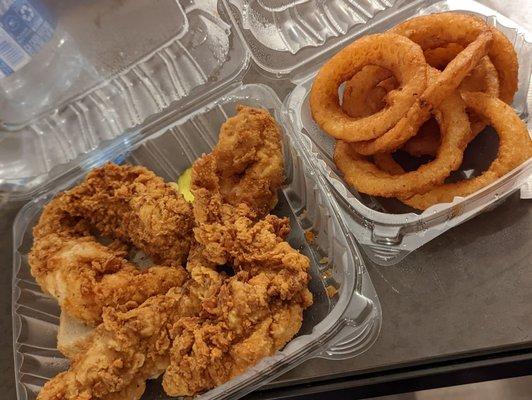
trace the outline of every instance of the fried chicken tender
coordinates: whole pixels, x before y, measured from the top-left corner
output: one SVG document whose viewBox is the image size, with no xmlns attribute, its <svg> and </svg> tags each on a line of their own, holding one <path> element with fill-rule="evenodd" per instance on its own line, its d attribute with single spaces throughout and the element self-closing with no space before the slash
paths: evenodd
<svg viewBox="0 0 532 400">
<path fill-rule="evenodd" d="M 113 307 L 123 311 L 137 307 L 151 296 L 167 292 L 170 288 L 182 285 L 188 277 L 184 269 L 180 267 L 153 266 L 143 272 L 124 258 L 127 254 L 122 250 L 114 250 L 97 242 L 90 236 L 75 238 L 62 236 L 57 234 L 50 234 L 36 241 L 28 259 L 34 276 L 43 289 L 57 299 L 60 306 L 71 315 L 89 325 L 95 325 L 101 322 L 103 307 Z"/>
<path fill-rule="evenodd" d="M 187 273 L 178 264 L 188 253 L 191 240 L 192 210 L 181 196 L 151 172 L 142 167 L 108 165 L 92 171 L 80 185 L 56 197 L 46 206 L 34 231 L 34 244 L 29 255 L 29 262 L 32 274 L 44 290 L 57 298 L 59 303 L 69 314 L 87 324 L 95 325 L 101 322 L 102 309 L 106 306 L 118 308 L 123 311 L 136 307 L 151 296 L 165 293 L 172 287 L 182 285 L 187 278 Z M 130 242 L 158 261 L 165 262 L 168 266 L 155 265 L 142 272 L 126 260 L 127 246 L 124 242 Z M 101 245 L 92 234 L 95 228 L 103 235 L 117 239 L 109 246 Z"/>
<path fill-rule="evenodd" d="M 172 329 L 173 346 L 170 353 L 171 360 L 163 378 L 163 386 L 167 394 L 174 396 L 190 396 L 224 383 L 284 346 L 301 328 L 303 310 L 312 304 L 312 295 L 308 289 L 309 275 L 309 259 L 292 248 L 284 239 L 289 231 L 288 220 L 271 215 L 257 220 L 257 212 L 244 203 L 234 206 L 224 202 L 221 187 L 222 178 L 217 174 L 216 161 L 217 153 L 213 152 L 196 161 L 193 168 L 192 185 L 196 226 L 194 230 L 196 241 L 204 246 L 203 256 L 215 264 L 231 264 L 237 274 L 227 279 L 216 295 L 204 300 L 202 313 L 198 316 L 180 319 Z"/>
<path fill-rule="evenodd" d="M 227 381 L 281 348 L 297 333 L 301 326 L 303 311 L 313 303 L 309 289 L 309 260 L 285 241 L 290 229 L 288 220 L 267 214 L 277 203 L 277 190 L 282 183 L 282 161 L 279 132 L 272 117 L 264 110 L 241 107 L 237 116 L 229 120 L 222 128 L 219 144 L 213 152 L 197 161 L 192 172 L 194 200 L 193 213 L 194 228 L 187 231 L 190 236 L 186 269 L 189 278 L 184 284 L 171 288 L 167 293 L 150 297 L 136 308 L 126 311 L 104 308 L 103 321 L 93 332 L 84 352 L 77 355 L 68 370 L 49 381 L 38 396 L 38 400 L 110 400 L 137 399 L 142 395 L 146 380 L 164 372 L 163 385 L 166 392 L 173 396 L 197 394 Z M 86 189 L 95 200 L 86 203 L 87 191 L 81 190 L 67 202 L 69 210 L 76 210 L 58 225 L 69 235 L 85 236 L 92 225 L 105 234 L 123 240 L 120 224 L 125 215 L 132 211 L 134 219 L 139 215 L 139 204 L 124 204 L 115 186 L 131 188 L 135 184 L 117 185 L 101 177 L 101 172 L 92 176 L 91 184 Z M 98 195 L 89 189 L 96 185 L 107 194 L 101 199 L 108 204 L 100 209 L 95 203 Z M 82 219 L 87 211 L 107 219 L 96 218 Z M 117 211 L 110 215 L 104 213 L 109 207 Z M 136 240 L 130 239 L 131 243 L 142 249 Z M 136 196 L 137 191 L 131 189 L 130 196 Z M 150 246 L 158 242 L 153 236 Z"/>
<path fill-rule="evenodd" d="M 75 357 L 69 370 L 56 376 L 44 386 L 38 397 L 39 400 L 96 400 L 132 400 L 140 398 L 144 390 L 146 380 L 160 375 L 169 365 L 169 352 L 171 340 L 170 329 L 181 318 L 201 314 L 203 300 L 216 295 L 222 286 L 225 275 L 216 271 L 215 265 L 204 258 L 201 245 L 195 244 L 190 251 L 187 268 L 190 278 L 184 285 L 170 289 L 166 294 L 151 297 L 138 307 L 125 312 L 110 308 L 104 308 L 103 321 L 93 332 L 84 352 Z"/>
<path fill-rule="evenodd" d="M 212 300 L 214 304 L 209 310 L 208 316 L 181 318 L 173 328 L 173 346 L 171 350 L 171 362 L 163 377 L 163 387 L 169 396 L 190 396 L 212 388 L 223 383 L 240 374 L 263 358 L 271 355 L 284 346 L 301 328 L 303 310 L 311 304 L 313 298 L 308 291 L 302 291 L 296 294 L 291 302 L 287 302 L 271 298 L 267 292 L 271 283 L 264 273 L 249 279 L 250 273 L 240 272 L 223 286 L 219 296 Z"/>
<path fill-rule="evenodd" d="M 54 200 L 59 203 L 60 208 L 71 218 L 83 219 L 102 235 L 114 238 L 133 245 L 151 257 L 156 264 L 180 265 L 186 261 L 191 242 L 191 232 L 193 221 L 190 205 L 170 186 L 152 172 L 143 167 L 127 165 L 121 166 L 109 163 L 90 172 L 83 182 Z"/>
<path fill-rule="evenodd" d="M 165 295 L 159 295 L 150 298 L 137 308 L 124 312 L 108 308 L 104 311 L 102 324 L 98 326 L 92 336 L 92 340 L 86 351 L 78 355 L 72 362 L 69 370 L 58 375 L 45 384 L 38 396 L 37 400 L 73 400 L 114 399 L 127 398 L 125 394 L 139 395 L 131 399 L 140 398 L 146 379 L 160 375 L 168 366 L 168 351 L 171 345 L 169 331 L 174 321 L 173 316 L 179 308 L 179 300 L 181 296 L 181 288 L 175 288 Z"/>
<path fill-rule="evenodd" d="M 265 215 L 277 205 L 277 192 L 284 180 L 283 171 L 283 159 L 281 143 L 281 135 L 278 125 L 271 115 L 264 109 L 241 106 L 237 106 L 237 115 L 225 121 L 220 130 L 218 143 L 212 153 L 216 161 L 216 173 L 219 177 L 221 194 L 224 202 L 236 206 L 241 203 L 246 204 L 260 216 Z"/>
</svg>

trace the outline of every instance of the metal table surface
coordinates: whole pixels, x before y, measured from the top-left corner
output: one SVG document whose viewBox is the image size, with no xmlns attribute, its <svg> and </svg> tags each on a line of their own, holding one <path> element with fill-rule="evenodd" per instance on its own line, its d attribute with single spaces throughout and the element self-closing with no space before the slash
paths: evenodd
<svg viewBox="0 0 532 400">
<path fill-rule="evenodd" d="M 472 355 L 492 355 L 508 349 L 523 349 L 532 353 L 532 314 L 530 310 L 532 299 L 532 202 L 520 200 L 517 192 L 496 209 L 481 215 L 447 232 L 407 257 L 403 262 L 393 267 L 378 267 L 368 262 L 368 268 L 382 305 L 383 321 L 380 337 L 370 350 L 358 358 L 344 361 L 311 360 L 271 383 L 266 390 L 250 396 L 254 398 L 276 398 L 296 395 L 288 386 L 299 385 L 306 388 L 321 381 L 355 379 L 371 372 L 378 375 L 405 366 L 433 365 L 440 360 L 458 361 Z M 0 251 L 4 273 L 0 283 L 0 384 L 3 399 L 15 399 L 12 349 L 11 312 L 11 229 L 19 204 L 0 206 Z M 511 1 L 494 0 L 483 2 L 531 29 L 532 0 Z M 274 87 L 282 99 L 290 87 L 282 82 L 266 82 Z M 266 80 L 251 71 L 246 80 Z"/>
</svg>

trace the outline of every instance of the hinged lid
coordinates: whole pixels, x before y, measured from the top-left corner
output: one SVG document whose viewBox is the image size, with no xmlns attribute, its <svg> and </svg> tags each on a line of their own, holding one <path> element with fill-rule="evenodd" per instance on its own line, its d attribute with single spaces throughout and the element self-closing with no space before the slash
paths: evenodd
<svg viewBox="0 0 532 400">
<path fill-rule="evenodd" d="M 295 82 L 317 69 L 325 58 L 324 53 L 333 48 L 339 48 L 352 40 L 354 36 L 371 30 L 374 24 L 385 18 L 393 22 L 393 14 L 402 8 L 415 7 L 421 1 L 389 0 L 298 0 L 285 1 L 278 0 L 223 0 L 233 23 L 250 50 L 253 60 L 264 70 L 278 77 L 288 77 Z"/>
<path fill-rule="evenodd" d="M 119 2 L 63 0 L 49 3 L 58 20 L 53 38 L 58 37 L 63 45 L 54 50 L 44 46 L 36 57 L 45 58 L 47 53 L 57 50 L 53 64 L 43 66 L 41 79 L 45 79 L 50 68 L 67 76 L 47 90 L 46 106 L 24 113 L 20 112 L 22 105 L 13 103 L 12 116 L 28 116 L 28 120 L 18 118 L 2 120 L 4 128 L 0 133 L 0 191 L 10 191 L 10 198 L 27 198 L 48 180 L 70 168 L 90 152 L 101 151 L 116 142 L 128 140 L 139 132 L 147 117 L 174 109 L 189 110 L 199 103 L 224 91 L 230 83 L 240 80 L 249 63 L 249 56 L 239 37 L 232 32 L 226 16 L 218 12 L 217 0 L 128 0 Z M 26 82 L 31 78 L 24 68 L 35 65 L 32 59 L 27 66 L 5 79 L 18 77 Z M 46 46 L 55 46 L 53 39 Z M 33 94 L 33 89 L 29 88 L 27 94 Z"/>
</svg>

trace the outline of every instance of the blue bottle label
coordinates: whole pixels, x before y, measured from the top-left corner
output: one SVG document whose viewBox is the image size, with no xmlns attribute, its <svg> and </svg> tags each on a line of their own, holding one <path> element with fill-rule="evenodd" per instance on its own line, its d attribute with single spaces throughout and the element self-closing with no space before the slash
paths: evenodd
<svg viewBox="0 0 532 400">
<path fill-rule="evenodd" d="M 37 0 L 2 0 L 0 3 L 0 78 L 7 76 L 20 69 L 30 61 L 33 55 L 39 51 L 52 37 L 56 26 L 55 20 L 45 7 Z"/>
</svg>

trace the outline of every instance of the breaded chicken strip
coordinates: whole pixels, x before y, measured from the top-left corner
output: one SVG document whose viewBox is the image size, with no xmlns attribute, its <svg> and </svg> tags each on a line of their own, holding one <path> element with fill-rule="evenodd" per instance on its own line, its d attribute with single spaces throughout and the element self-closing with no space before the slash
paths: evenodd
<svg viewBox="0 0 532 400">
<path fill-rule="evenodd" d="M 192 190 L 194 195 L 195 235 L 196 241 L 204 246 L 203 256 L 214 263 L 232 265 L 236 275 L 227 279 L 216 296 L 212 296 L 203 302 L 203 312 L 198 316 L 180 319 L 174 326 L 172 332 L 173 342 L 170 365 L 164 374 L 163 385 L 166 393 L 172 396 L 189 396 L 208 390 L 229 380 L 284 346 L 301 328 L 303 310 L 312 304 L 312 295 L 308 289 L 309 275 L 309 259 L 294 249 L 284 240 L 289 230 L 288 220 L 271 215 L 257 221 L 257 213 L 244 203 L 234 206 L 224 202 L 219 183 L 224 179 L 218 176 L 216 165 L 216 151 L 197 160 L 192 171 Z"/>
<path fill-rule="evenodd" d="M 144 167 L 107 165 L 92 171 L 81 184 L 53 199 L 45 208 L 34 230 L 34 244 L 29 255 L 29 262 L 32 274 L 45 292 L 57 298 L 60 305 L 72 316 L 89 325 L 95 325 L 101 322 L 102 309 L 106 306 L 117 308 L 123 311 L 136 307 L 153 295 L 164 294 L 172 287 L 182 285 L 188 276 L 178 263 L 187 256 L 192 238 L 192 211 L 189 204 L 173 189 Z M 165 262 L 168 266 L 155 265 L 141 272 L 130 262 L 126 260 L 127 246 L 124 242 L 133 244 L 158 261 Z M 116 240 L 108 246 L 101 245 L 92 234 L 96 232 Z"/>
<path fill-rule="evenodd" d="M 97 230 L 99 234 L 131 244 L 151 257 L 156 264 L 180 265 L 186 261 L 191 241 L 191 232 L 193 221 L 190 205 L 170 186 L 152 172 L 141 166 L 124 165 L 120 166 L 109 163 L 90 172 L 82 183 L 53 200 L 69 219 L 83 220 Z"/>
<path fill-rule="evenodd" d="M 224 283 L 218 296 L 206 300 L 204 304 L 205 310 L 200 316 L 180 319 L 174 326 L 172 332 L 173 344 L 170 364 L 164 375 L 163 384 L 166 393 L 172 396 L 188 396 L 203 392 L 223 383 L 240 374 L 263 358 L 272 355 L 294 337 L 301 327 L 303 310 L 312 304 L 312 296 L 308 289 L 304 288 L 292 295 L 290 301 L 268 294 L 269 290 L 274 284 L 267 274 L 252 275 L 246 272 L 240 272 Z"/>
<path fill-rule="evenodd" d="M 103 323 L 97 327 L 92 336 L 92 340 L 86 351 L 78 355 L 72 362 L 69 370 L 56 376 L 45 385 L 37 397 L 40 400 L 78 400 L 111 399 L 112 393 L 117 398 L 127 392 L 137 393 L 139 399 L 143 391 L 145 380 L 163 373 L 168 364 L 168 351 L 171 345 L 169 330 L 174 321 L 173 316 L 178 307 L 181 288 L 171 290 L 168 294 L 151 297 L 139 307 L 124 313 L 110 308 L 106 309 L 103 315 Z M 137 392 L 133 388 L 140 388 Z"/>
<path fill-rule="evenodd" d="M 151 297 L 138 307 L 126 312 L 106 308 L 103 314 L 103 322 L 93 332 L 84 352 L 75 357 L 69 370 L 56 376 L 44 386 L 38 397 L 39 400 L 71 400 L 75 399 L 92 400 L 100 399 L 105 400 L 138 399 L 142 395 L 146 380 L 160 375 L 169 365 L 169 352 L 171 340 L 170 329 L 181 318 L 200 314 L 204 300 L 217 295 L 223 283 L 224 274 L 216 272 L 215 265 L 203 258 L 200 244 L 195 244 L 190 252 L 186 270 L 191 278 L 181 287 L 172 288 L 166 294 Z"/>
<path fill-rule="evenodd" d="M 242 106 L 238 106 L 236 115 L 228 120 L 221 126 L 218 143 L 212 153 L 216 163 L 216 173 L 219 177 L 220 185 L 220 192 L 225 202 L 235 206 L 242 203 L 246 204 L 260 216 L 266 215 L 277 205 L 277 192 L 284 180 L 281 136 L 278 125 L 271 115 L 264 109 Z"/>
<path fill-rule="evenodd" d="M 239 114 L 223 127 L 220 141 L 224 145 L 196 163 L 193 170 L 195 237 L 188 256 L 187 269 L 190 279 L 183 286 L 171 289 L 167 294 L 151 297 L 137 308 L 124 312 L 109 310 L 104 311 L 104 323 L 97 328 L 86 351 L 78 356 L 68 371 L 52 379 L 39 394 L 39 400 L 95 399 L 112 400 L 138 397 L 143 389 L 145 380 L 167 370 L 164 377 L 164 389 L 171 395 L 191 395 L 207 390 L 232 378 L 285 345 L 301 327 L 303 310 L 312 303 L 312 296 L 307 287 L 309 280 L 309 260 L 284 241 L 289 231 L 288 219 L 266 215 L 277 202 L 276 192 L 282 181 L 282 163 L 279 133 L 272 118 L 264 110 L 241 108 Z M 69 220 L 68 229 L 73 232 L 84 231 L 85 224 Z M 232 269 L 233 276 L 227 276 L 222 270 Z M 268 168 L 267 157 L 272 159 L 272 169 Z M 232 190 L 231 181 L 238 189 Z M 247 142 L 247 135 L 254 139 Z"/>
<path fill-rule="evenodd" d="M 97 242 L 90 236 L 76 238 L 50 234 L 36 241 L 29 256 L 29 262 L 32 267 L 32 273 L 44 291 L 56 298 L 60 306 L 72 316 L 89 325 L 98 325 L 102 320 L 103 307 L 112 307 L 124 311 L 137 307 L 151 296 L 167 292 L 170 288 L 181 285 L 189 278 L 182 267 L 153 266 L 142 272 L 137 267 L 125 259 L 126 253 L 122 250 L 115 250 Z"/>
</svg>

